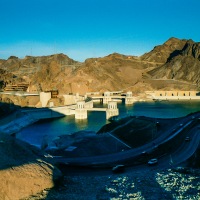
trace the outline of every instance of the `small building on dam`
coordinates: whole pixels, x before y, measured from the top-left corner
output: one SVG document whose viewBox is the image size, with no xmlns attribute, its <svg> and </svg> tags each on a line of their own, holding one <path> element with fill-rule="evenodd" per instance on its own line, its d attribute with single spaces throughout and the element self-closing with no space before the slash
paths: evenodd
<svg viewBox="0 0 200 200">
<path fill-rule="evenodd" d="M 148 96 L 154 100 L 200 100 L 200 92 L 198 91 L 147 91 L 146 93 Z"/>
</svg>

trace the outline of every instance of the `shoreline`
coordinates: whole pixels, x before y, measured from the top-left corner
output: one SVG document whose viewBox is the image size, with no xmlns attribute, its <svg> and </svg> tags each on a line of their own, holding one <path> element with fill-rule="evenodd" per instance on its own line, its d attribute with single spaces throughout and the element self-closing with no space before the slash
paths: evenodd
<svg viewBox="0 0 200 200">
<path fill-rule="evenodd" d="M 45 112 L 38 110 L 36 115 L 35 115 L 30 112 L 29 114 L 28 110 L 21 108 L 21 109 L 14 112 L 8 115 L 1 119 L 0 120 L 0 132 L 10 134 L 10 135 L 15 134 L 23 128 L 28 126 L 40 120 L 45 119 L 50 119 L 48 118 L 55 119 L 63 116 L 65 115 L 59 115 L 61 114 L 55 112 L 55 114 L 51 114 L 50 118 L 49 115 L 45 114 Z M 134 103 L 145 102 L 147 103 L 152 102 L 158 102 L 154 100 L 147 98 L 140 98 L 131 105 L 134 105 Z M 175 102 L 179 103 L 184 102 L 189 102 L 193 101 L 197 102 L 197 100 L 182 100 L 184 101 L 178 100 L 168 100 L 168 102 Z M 161 100 L 162 103 L 165 100 Z M 50 111 L 51 113 L 53 112 L 51 111 Z"/>
</svg>

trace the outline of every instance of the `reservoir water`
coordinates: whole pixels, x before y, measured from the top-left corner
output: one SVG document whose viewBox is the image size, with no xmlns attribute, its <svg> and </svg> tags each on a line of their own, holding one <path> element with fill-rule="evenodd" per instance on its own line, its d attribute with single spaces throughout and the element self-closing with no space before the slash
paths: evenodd
<svg viewBox="0 0 200 200">
<path fill-rule="evenodd" d="M 106 116 L 105 112 L 88 112 L 88 119 L 82 120 L 76 120 L 74 115 L 64 117 L 55 119 L 51 119 L 43 120 L 24 128 L 17 135 L 16 137 L 29 143 L 37 146 L 41 144 L 44 137 L 46 137 L 49 142 L 61 135 L 70 134 L 79 131 L 83 130 L 88 131 L 92 131 L 96 132 L 104 125 L 110 122 L 106 120 Z M 122 103 L 118 103 L 119 113 L 120 113 L 119 118 L 131 115 L 134 116 L 146 116 L 156 118 L 173 118 L 180 117 L 184 116 L 193 112 L 200 111 L 200 102 L 196 101 L 182 101 L 184 102 L 179 101 L 175 102 L 165 101 L 159 102 L 138 102 L 131 105 L 126 105 Z M 99 103 L 94 103 L 94 107 L 103 107 L 103 105 Z"/>
</svg>

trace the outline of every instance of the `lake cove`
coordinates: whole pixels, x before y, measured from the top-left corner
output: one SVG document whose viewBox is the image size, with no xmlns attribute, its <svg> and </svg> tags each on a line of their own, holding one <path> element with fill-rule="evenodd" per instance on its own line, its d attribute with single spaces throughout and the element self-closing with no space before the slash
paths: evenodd
<svg viewBox="0 0 200 200">
<path fill-rule="evenodd" d="M 65 135 L 80 131 L 88 131 L 97 132 L 101 127 L 110 122 L 106 118 L 104 112 L 88 112 L 88 118 L 84 120 L 78 120 L 73 117 L 75 116 L 68 116 L 56 119 L 52 119 L 42 120 L 24 128 L 18 132 L 16 137 L 27 142 L 36 146 L 41 146 L 41 145 L 45 138 L 50 144 L 52 140 L 55 140 L 58 136 Z M 174 118 L 181 117 L 186 115 L 200 110 L 200 102 L 196 101 L 177 101 L 173 102 L 169 101 L 162 101 L 158 102 L 137 102 L 132 105 L 127 106 L 127 105 L 118 102 L 119 113 L 120 113 L 118 118 L 122 118 L 128 116 L 145 116 L 155 118 Z M 105 105 L 98 103 L 94 103 L 94 107 L 102 107 Z"/>
</svg>

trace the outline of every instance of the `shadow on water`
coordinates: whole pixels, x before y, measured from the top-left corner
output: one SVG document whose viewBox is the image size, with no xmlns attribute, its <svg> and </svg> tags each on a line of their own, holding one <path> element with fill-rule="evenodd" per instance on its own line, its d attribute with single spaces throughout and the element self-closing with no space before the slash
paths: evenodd
<svg viewBox="0 0 200 200">
<path fill-rule="evenodd" d="M 88 110 L 88 114 L 87 119 L 75 119 L 74 115 L 70 115 L 53 119 L 41 120 L 24 128 L 20 131 L 18 132 L 17 137 L 18 138 L 23 140 L 34 145 L 37 145 L 41 143 L 41 140 L 43 136 L 48 135 L 48 140 L 51 141 L 63 135 L 67 135 L 80 131 L 92 131 L 96 132 L 105 124 L 110 122 L 106 120 L 106 116 L 105 112 L 89 111 Z"/>
</svg>

